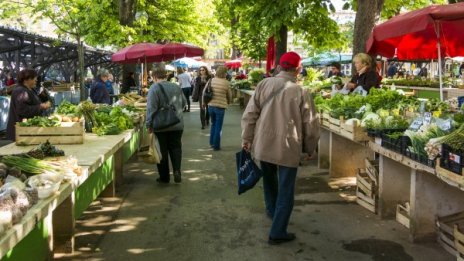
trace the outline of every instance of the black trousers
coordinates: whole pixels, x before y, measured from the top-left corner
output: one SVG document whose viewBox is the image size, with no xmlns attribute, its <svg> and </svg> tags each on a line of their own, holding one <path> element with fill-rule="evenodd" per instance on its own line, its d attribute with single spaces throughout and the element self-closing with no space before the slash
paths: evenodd
<svg viewBox="0 0 464 261">
<path fill-rule="evenodd" d="M 190 110 L 191 104 L 189 96 L 190 98 L 191 94 L 192 91 L 190 90 L 193 88 L 189 87 L 187 88 L 182 88 L 183 93 L 187 101 L 188 109 L 189 110 Z"/>
<path fill-rule="evenodd" d="M 208 108 L 203 108 L 203 104 L 202 99 L 199 101 L 200 107 L 200 118 L 202 126 L 203 127 L 209 124 L 210 117 L 209 115 Z"/>
<path fill-rule="evenodd" d="M 182 130 L 178 131 L 156 132 L 155 134 L 158 140 L 162 157 L 160 164 L 157 164 L 157 167 L 161 181 L 169 182 L 170 178 L 169 162 L 167 158 L 170 158 L 173 169 L 173 171 L 180 171 L 181 167 L 182 153 L 182 144 L 181 140 L 183 132 Z"/>
</svg>

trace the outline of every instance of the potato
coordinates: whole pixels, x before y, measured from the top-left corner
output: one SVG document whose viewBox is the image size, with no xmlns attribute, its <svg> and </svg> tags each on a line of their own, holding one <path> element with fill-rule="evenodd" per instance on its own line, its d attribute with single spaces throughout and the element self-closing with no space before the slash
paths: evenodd
<svg viewBox="0 0 464 261">
<path fill-rule="evenodd" d="M 62 122 L 71 122 L 72 121 L 70 117 L 66 116 L 63 116 L 62 118 Z"/>
<path fill-rule="evenodd" d="M 72 120 L 72 122 L 79 122 L 79 118 L 77 117 L 73 117 Z"/>
</svg>

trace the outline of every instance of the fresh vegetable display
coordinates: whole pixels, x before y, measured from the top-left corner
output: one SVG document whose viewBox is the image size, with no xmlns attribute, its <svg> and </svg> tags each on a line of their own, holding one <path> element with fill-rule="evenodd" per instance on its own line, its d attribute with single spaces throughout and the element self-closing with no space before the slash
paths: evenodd
<svg viewBox="0 0 464 261">
<path fill-rule="evenodd" d="M 97 127 L 99 126 L 97 121 L 95 117 L 96 105 L 89 101 L 84 101 L 80 103 L 78 107 L 79 109 L 79 113 L 81 113 L 83 115 L 86 122 L 87 125 L 88 123 L 91 127 Z"/>
<path fill-rule="evenodd" d="M 27 155 L 37 159 L 43 159 L 46 157 L 50 157 L 63 156 L 65 155 L 64 151 L 57 148 L 53 145 L 47 140 L 46 142 L 41 144 L 36 148 L 28 152 Z"/>
<path fill-rule="evenodd" d="M 99 112 L 95 113 L 95 118 L 98 123 L 98 126 L 92 128 L 92 132 L 98 135 L 115 135 L 120 133 L 123 131 L 134 127 L 133 121 L 132 117 L 137 116 L 138 118 L 138 114 L 136 112 L 132 112 L 126 109 L 119 106 L 114 106 L 109 112 L 108 109 L 98 110 Z"/>
<path fill-rule="evenodd" d="M 21 122 L 19 124 L 20 126 L 25 127 L 30 127 L 34 126 L 41 127 L 54 127 L 59 126 L 61 125 L 61 121 L 59 118 L 55 117 L 48 117 L 36 116 L 30 119 L 25 119 Z"/>
<path fill-rule="evenodd" d="M 60 172 L 60 168 L 53 164 L 49 162 L 38 159 L 25 155 L 20 156 L 12 155 L 6 155 L 1 158 L 2 162 L 8 166 L 15 167 L 28 174 L 40 174 L 47 171 L 54 172 Z"/>
<path fill-rule="evenodd" d="M 56 111 L 58 114 L 65 115 L 70 115 L 75 116 L 79 115 L 79 110 L 77 105 L 72 104 L 68 101 L 65 100 L 61 102 Z"/>
</svg>

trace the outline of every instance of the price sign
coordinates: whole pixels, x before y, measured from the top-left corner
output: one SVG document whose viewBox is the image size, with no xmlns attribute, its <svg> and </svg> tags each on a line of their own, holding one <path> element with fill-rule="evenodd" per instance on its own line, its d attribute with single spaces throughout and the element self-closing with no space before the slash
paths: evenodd
<svg viewBox="0 0 464 261">
<path fill-rule="evenodd" d="M 432 114 L 429 112 L 425 112 L 424 115 L 424 122 L 422 122 L 426 125 L 427 125 L 431 124 L 432 118 Z"/>
<path fill-rule="evenodd" d="M 416 131 L 420 129 L 419 128 L 423 125 L 423 123 L 422 119 L 417 119 L 413 121 L 410 126 L 409 129 Z"/>
<path fill-rule="evenodd" d="M 451 119 L 447 119 L 447 120 L 441 122 L 438 126 L 441 130 L 445 131 L 449 131 L 452 127 L 452 121 Z"/>
</svg>

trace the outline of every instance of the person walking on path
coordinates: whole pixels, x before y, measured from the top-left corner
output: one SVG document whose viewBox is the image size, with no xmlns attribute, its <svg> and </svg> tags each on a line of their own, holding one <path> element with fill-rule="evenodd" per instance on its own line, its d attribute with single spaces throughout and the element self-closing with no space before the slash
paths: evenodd
<svg viewBox="0 0 464 261">
<path fill-rule="evenodd" d="M 220 150 L 221 146 L 220 145 L 223 122 L 226 108 L 230 102 L 229 87 L 229 82 L 226 78 L 227 74 L 227 68 L 223 66 L 219 66 L 216 72 L 216 77 L 211 80 L 211 87 L 213 92 L 213 96 L 212 100 L 208 104 L 208 109 L 211 120 L 210 140 L 209 142 L 211 147 L 215 150 Z M 204 100 L 202 104 L 205 104 Z"/>
<path fill-rule="evenodd" d="M 178 77 L 178 82 L 182 90 L 187 102 L 187 109 L 184 108 L 183 112 L 190 112 L 191 103 L 190 102 L 190 98 L 192 90 L 191 86 L 191 82 L 192 80 L 190 74 L 186 71 L 188 70 L 179 67 L 178 70 L 178 74 L 177 79 Z"/>
<path fill-rule="evenodd" d="M 201 66 L 199 70 L 199 74 L 196 79 L 192 97 L 192 100 L 195 102 L 199 101 L 200 109 L 200 117 L 202 128 L 203 129 L 205 129 L 205 125 L 209 125 L 209 118 L 210 120 L 208 109 L 207 111 L 207 106 L 203 104 L 203 102 L 201 98 L 201 96 L 205 87 L 207 83 L 212 77 L 209 71 L 206 66 Z"/>
<path fill-rule="evenodd" d="M 319 123 L 313 100 L 309 92 L 296 83 L 296 78 L 301 69 L 301 58 L 296 52 L 288 52 L 283 54 L 280 60 L 281 71 L 277 76 L 264 79 L 259 83 L 246 108 L 241 120 L 242 134 L 242 145 L 245 150 L 252 151 L 256 159 L 260 161 L 263 174 L 263 183 L 265 203 L 267 215 L 273 220 L 269 235 L 268 243 L 273 245 L 291 241 L 296 238 L 294 234 L 287 231 L 289 220 L 293 209 L 295 181 L 301 153 L 304 152 L 308 154 L 307 159 L 311 157 L 316 147 L 319 137 Z"/>
<path fill-rule="evenodd" d="M 173 170 L 174 182 L 179 183 L 181 182 L 182 143 L 181 140 L 184 126 L 183 119 L 182 110 L 186 105 L 186 100 L 181 89 L 177 84 L 169 82 L 166 79 L 167 75 L 164 63 L 155 64 L 153 71 L 155 82 L 150 88 L 148 92 L 147 103 L 146 126 L 149 133 L 154 133 L 156 136 L 159 143 L 162 158 L 160 163 L 157 166 L 159 177 L 157 180 L 158 183 L 170 183 L 170 174 L 168 157 L 170 158 Z M 180 120 L 180 122 L 163 130 L 154 131 L 154 117 L 157 117 L 156 112 L 165 104 L 173 104 L 176 110 L 177 116 Z M 164 99 L 166 95 L 169 100 Z M 159 122 L 160 118 L 156 120 Z"/>
</svg>

